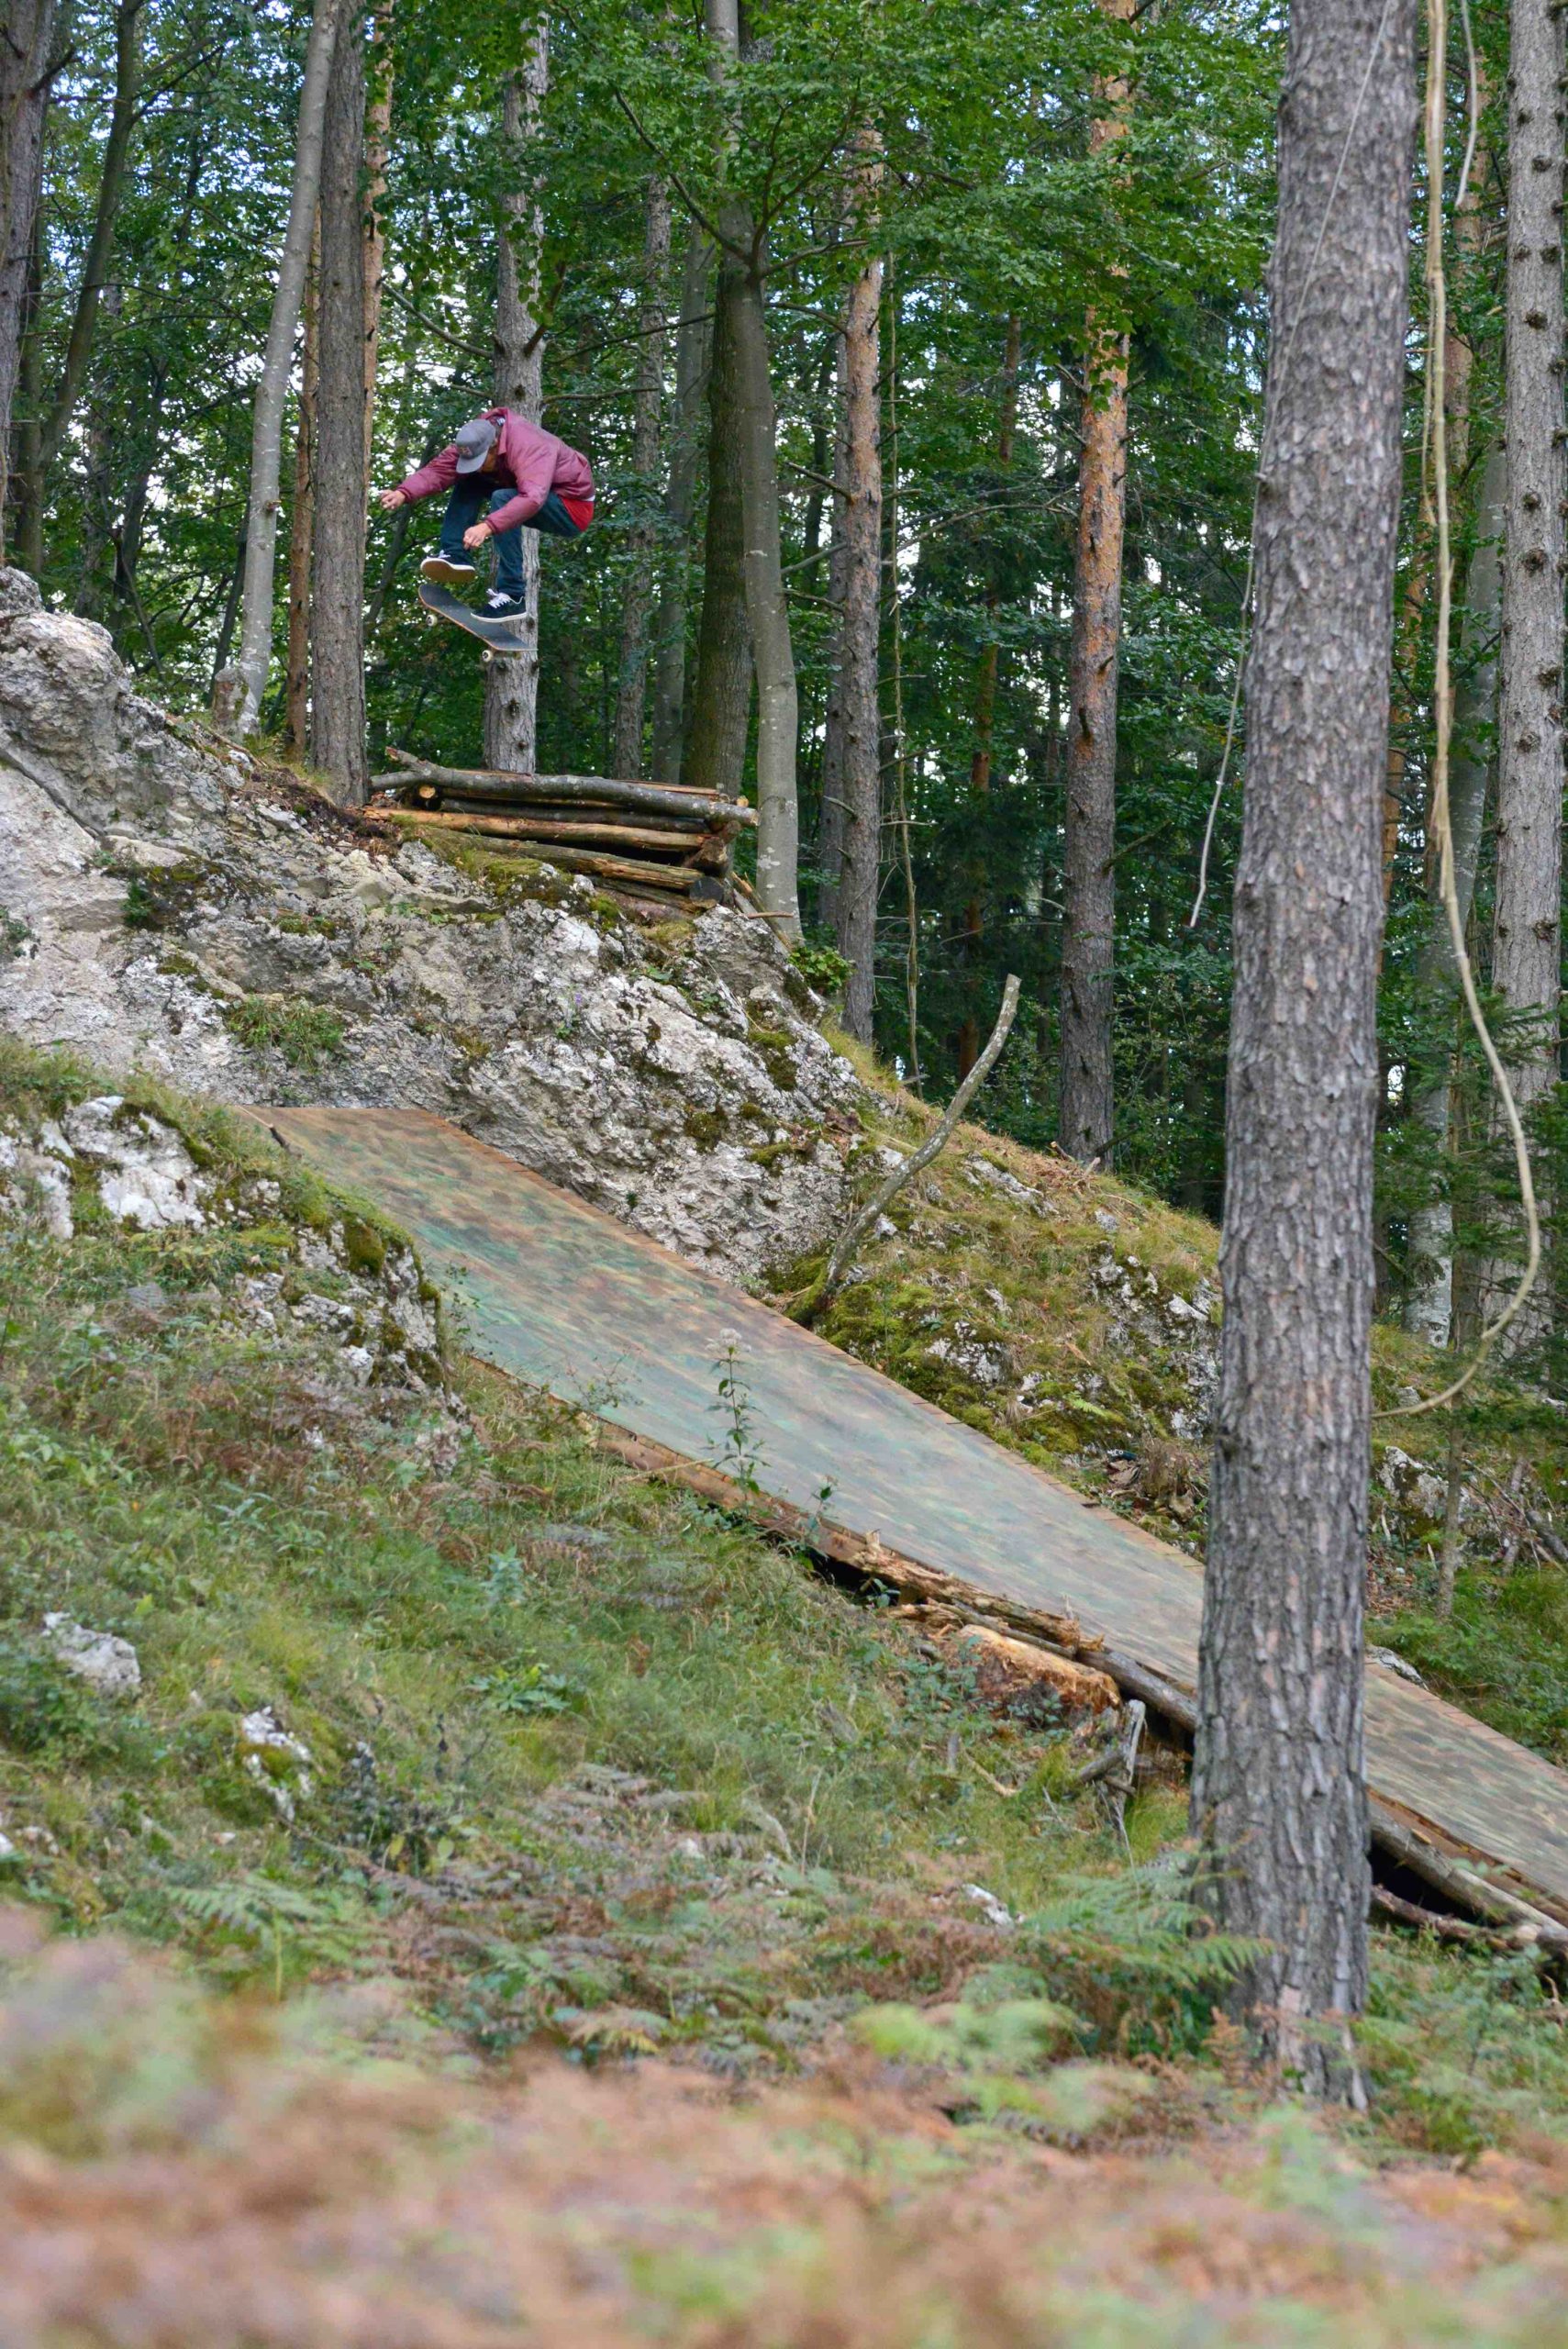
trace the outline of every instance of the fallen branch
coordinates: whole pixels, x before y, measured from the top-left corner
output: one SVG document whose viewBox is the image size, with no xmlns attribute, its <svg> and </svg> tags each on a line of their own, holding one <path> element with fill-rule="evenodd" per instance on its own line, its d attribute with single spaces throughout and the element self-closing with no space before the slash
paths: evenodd
<svg viewBox="0 0 1568 2349">
<path fill-rule="evenodd" d="M 1010 974 L 1006 981 L 1002 1005 L 989 1040 L 933 1130 L 899 1167 L 895 1168 L 849 1223 L 840 1239 L 819 1280 L 790 1305 L 791 1319 L 809 1327 L 837 1290 L 862 1242 L 897 1193 L 940 1153 L 1002 1052 L 1016 1016 L 1019 992 L 1019 979 Z"/>
<path fill-rule="evenodd" d="M 613 854 L 639 851 L 666 853 L 676 870 L 691 866 L 722 872 L 727 860 L 725 841 L 717 834 L 662 831 L 646 826 L 605 822 L 541 820 L 535 816 L 504 816 L 461 812 L 438 812 L 401 807 L 370 812 L 368 820 L 417 831 L 430 829 L 504 839 L 526 849 L 541 846 L 601 850 Z"/>
<path fill-rule="evenodd" d="M 1447 1943 L 1491 1948 L 1498 1952 L 1540 1945 L 1533 1929 L 1523 1925 L 1508 1929 L 1490 1927 L 1428 1909 L 1374 1883 L 1371 1895 L 1371 1907 L 1373 1912 L 1428 1933 Z"/>
</svg>

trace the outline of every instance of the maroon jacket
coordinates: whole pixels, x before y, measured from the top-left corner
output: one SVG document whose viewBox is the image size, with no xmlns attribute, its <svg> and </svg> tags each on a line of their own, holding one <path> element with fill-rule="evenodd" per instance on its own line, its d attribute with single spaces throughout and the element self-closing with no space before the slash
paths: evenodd
<svg viewBox="0 0 1568 2349">
<path fill-rule="evenodd" d="M 494 469 L 479 477 L 491 488 L 511 486 L 517 495 L 487 518 L 492 534 L 504 532 L 533 518 L 553 489 L 583 528 L 591 518 L 595 492 L 592 473 L 585 459 L 577 451 L 510 408 L 495 407 L 483 413 L 501 426 Z M 457 477 L 458 454 L 455 444 L 448 446 L 398 485 L 406 499 L 418 500 L 450 488 Z"/>
</svg>

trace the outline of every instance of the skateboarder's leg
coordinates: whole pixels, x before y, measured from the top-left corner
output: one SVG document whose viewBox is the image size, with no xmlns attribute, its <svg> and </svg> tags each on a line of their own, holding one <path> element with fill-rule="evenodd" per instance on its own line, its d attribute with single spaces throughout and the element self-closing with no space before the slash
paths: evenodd
<svg viewBox="0 0 1568 2349">
<path fill-rule="evenodd" d="M 520 610 L 526 607 L 526 591 L 520 528 L 518 524 L 506 532 L 495 534 L 493 540 L 495 557 L 495 591 Z M 517 495 L 514 488 L 494 490 L 488 500 L 488 511 L 496 513 Z"/>
</svg>

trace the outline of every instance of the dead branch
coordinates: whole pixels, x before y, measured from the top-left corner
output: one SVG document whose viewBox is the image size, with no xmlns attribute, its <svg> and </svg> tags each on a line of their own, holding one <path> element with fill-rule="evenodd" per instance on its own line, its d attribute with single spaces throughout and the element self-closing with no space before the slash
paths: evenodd
<svg viewBox="0 0 1568 2349">
<path fill-rule="evenodd" d="M 834 1294 L 863 1241 L 898 1192 L 935 1160 L 952 1135 L 969 1104 L 998 1059 L 1015 1019 L 1019 993 L 1019 980 L 1010 974 L 1006 982 L 1002 1005 L 990 1038 L 932 1132 L 886 1179 L 851 1219 L 841 1235 L 818 1282 L 790 1306 L 792 1319 L 809 1327 Z"/>
</svg>

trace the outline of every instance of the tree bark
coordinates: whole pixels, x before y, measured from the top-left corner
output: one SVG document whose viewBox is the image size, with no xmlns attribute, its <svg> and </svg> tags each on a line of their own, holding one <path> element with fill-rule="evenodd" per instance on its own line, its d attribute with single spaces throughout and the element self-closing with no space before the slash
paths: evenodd
<svg viewBox="0 0 1568 2349">
<path fill-rule="evenodd" d="M 257 722 L 271 661 L 283 419 L 319 185 L 328 87 L 339 25 L 346 12 L 345 0 L 316 0 L 299 104 L 288 219 L 254 405 L 241 607 L 239 692 L 231 696 L 233 730 L 242 734 Z"/>
<path fill-rule="evenodd" d="M 713 323 L 708 315 L 714 258 L 705 232 L 694 221 L 688 232 L 676 341 L 674 403 L 670 439 L 669 473 L 664 504 L 664 561 L 654 666 L 651 773 L 659 779 L 673 783 L 682 778 L 686 660 L 686 624 L 691 529 L 701 444 L 701 417 L 707 386 Z"/>
<path fill-rule="evenodd" d="M 285 730 L 291 750 L 301 759 L 309 755 L 310 625 L 314 530 L 314 499 L 318 363 L 319 254 L 317 250 L 304 300 L 305 328 L 296 428 L 295 478 L 289 543 Z"/>
<path fill-rule="evenodd" d="M 638 383 L 635 401 L 632 464 L 639 514 L 628 537 L 628 563 L 624 595 L 612 762 L 615 773 L 634 778 L 642 774 L 649 638 L 654 590 L 657 530 L 654 508 L 662 433 L 667 325 L 666 288 L 671 240 L 671 207 L 668 185 L 657 174 L 650 182 L 646 202 L 643 298 L 640 306 Z"/>
<path fill-rule="evenodd" d="M 972 756 L 970 787 L 977 795 L 989 791 L 993 763 L 995 704 L 999 673 L 999 654 L 994 628 L 1001 596 L 995 576 L 986 588 L 984 603 L 992 631 L 982 651 L 976 689 L 974 748 Z M 1005 477 L 1012 465 L 1016 438 L 1018 384 L 1021 352 L 1021 322 L 1017 313 L 1010 313 L 1006 322 L 1000 426 L 997 447 L 998 469 Z"/>
<path fill-rule="evenodd" d="M 116 83 L 109 126 L 101 164 L 93 228 L 72 315 L 60 383 L 40 426 L 37 453 L 37 477 L 30 495 L 41 512 L 48 476 L 85 383 L 102 296 L 108 273 L 139 108 L 143 51 L 143 0 L 121 0 L 116 11 Z"/>
<path fill-rule="evenodd" d="M 880 404 L 880 325 L 883 264 L 877 257 L 864 266 L 851 289 L 845 313 L 843 471 L 840 475 L 842 561 L 836 701 L 830 718 L 840 736 L 834 779 L 842 801 L 842 852 L 835 905 L 837 944 L 851 965 L 845 997 L 845 1023 L 851 1034 L 868 1045 L 873 1037 L 875 930 L 881 854 L 881 742 L 879 684 L 882 492 Z"/>
<path fill-rule="evenodd" d="M 539 421 L 542 400 L 543 337 L 538 317 L 542 217 L 536 184 L 528 178 L 504 195 L 498 252 L 495 389 L 497 403 L 517 409 L 535 424 Z M 523 530 L 522 548 L 527 611 L 518 625 L 526 648 L 522 655 L 492 663 L 486 673 L 484 726 L 485 759 L 493 766 L 530 773 L 536 764 L 540 572 L 539 533 Z M 531 39 L 522 72 L 509 78 L 503 97 L 503 136 L 507 153 L 522 161 L 549 83 L 548 19 L 541 16 Z"/>
<path fill-rule="evenodd" d="M 1081 422 L 1081 454 L 1066 751 L 1059 1141 L 1067 1154 L 1088 1163 L 1109 1154 L 1114 1129 L 1112 1041 L 1115 890 L 1114 845 L 1118 704 L 1127 440 L 1128 336 L 1094 311 L 1087 319 Z M 1092 156 L 1124 139 L 1129 92 L 1124 76 L 1103 80 L 1089 144 Z M 1131 19 L 1135 0 L 1100 0 L 1105 14 L 1118 22 Z"/>
<path fill-rule="evenodd" d="M 817 845 L 819 920 L 837 938 L 840 931 L 840 899 L 843 878 L 846 807 L 844 775 L 845 725 L 842 697 L 847 679 L 841 651 L 846 597 L 848 500 L 842 494 L 834 495 L 828 551 L 828 598 L 835 629 L 835 645 L 826 703 L 820 783 L 820 811 Z M 838 334 L 834 377 L 836 412 L 832 472 L 834 484 L 847 484 L 851 461 L 849 360 L 846 332 Z"/>
<path fill-rule="evenodd" d="M 365 462 L 367 482 L 373 472 L 373 450 L 385 269 L 385 225 L 383 208 L 386 198 L 394 91 L 394 59 L 392 40 L 395 0 L 379 0 L 370 24 L 366 54 L 367 101 L 365 126 L 362 273 Z"/>
<path fill-rule="evenodd" d="M 23 337 L 28 320 L 35 244 L 35 227 L 41 191 L 44 123 L 53 57 L 56 0 L 9 0 L 0 32 L 0 555 L 4 555 L 9 498 L 9 453 Z"/>
<path fill-rule="evenodd" d="M 1266 2051 L 1314 2092 L 1360 2095 L 1352 2055 L 1323 2034 L 1362 2006 L 1366 1981 L 1368 1818 L 1363 1769 L 1362 1620 L 1369 1460 L 1373 1152 L 1378 1068 L 1374 990 L 1383 917 L 1380 855 L 1399 489 L 1416 0 L 1293 0 L 1278 147 L 1278 227 L 1271 275 L 1271 339 L 1255 527 L 1255 613 L 1246 684 L 1248 761 L 1242 848 L 1236 878 L 1222 1280 L 1225 1307 L 1200 1664 L 1192 1820 L 1209 1858 L 1206 1893 L 1221 1925 L 1270 1944 L 1236 1987 Z"/>
<path fill-rule="evenodd" d="M 707 492 L 703 596 L 692 697 L 691 723 L 681 780 L 731 799 L 740 794 L 746 746 L 752 671 L 744 584 L 745 541 L 740 473 L 740 428 L 736 335 L 740 263 L 727 252 L 719 260 L 708 389 Z"/>
<path fill-rule="evenodd" d="M 763 238 L 746 202 L 729 186 L 719 209 L 732 281 L 730 326 L 742 527 L 745 608 L 757 683 L 757 801 L 759 822 L 756 892 L 760 907 L 773 918 L 780 937 L 798 941 L 797 690 L 782 561 L 776 432 L 762 269 Z M 739 0 L 705 0 L 705 21 L 714 81 L 722 91 L 732 76 L 740 52 Z"/>
<path fill-rule="evenodd" d="M 330 78 L 320 189 L 320 261 L 317 306 L 317 468 L 312 573 L 310 739 L 313 763 L 328 777 L 343 805 L 361 806 L 368 793 L 364 662 L 364 549 L 368 493 L 365 409 L 363 171 L 365 131 L 364 50 L 358 25 L 348 24 L 339 39 Z"/>
<path fill-rule="evenodd" d="M 1562 884 L 1564 526 L 1563 391 L 1564 311 L 1562 255 L 1563 26 L 1556 0 L 1513 0 L 1507 96 L 1508 124 L 1507 275 L 1506 303 L 1506 417 L 1507 468 L 1492 980 L 1497 995 L 1517 1019 L 1499 1042 L 1518 1102 L 1524 1111 L 1552 1087 L 1558 1076 Z M 1508 1337 L 1512 1347 L 1540 1334 L 1548 1293 L 1544 1282 Z M 1512 1285 L 1513 1267 L 1499 1264 L 1491 1276 L 1499 1292 Z"/>
<path fill-rule="evenodd" d="M 1474 894 L 1489 771 L 1487 747 L 1496 713 L 1502 589 L 1501 541 L 1506 512 L 1507 454 L 1500 440 L 1488 451 L 1482 472 L 1476 519 L 1476 545 L 1468 567 L 1448 788 L 1456 889 L 1462 918 L 1468 924 Z M 1447 1041 L 1439 1064 L 1418 1090 L 1411 1112 L 1431 1137 L 1433 1162 L 1440 1163 L 1448 1151 L 1451 1127 L 1453 1026 L 1459 999 L 1447 915 L 1439 888 L 1435 853 L 1429 848 L 1428 926 L 1418 965 L 1421 992 L 1448 998 Z M 1407 1328 L 1434 1345 L 1448 1346 L 1453 1339 L 1452 1208 L 1446 1192 L 1416 1209 L 1410 1227 L 1411 1287 L 1404 1313 Z"/>
</svg>

